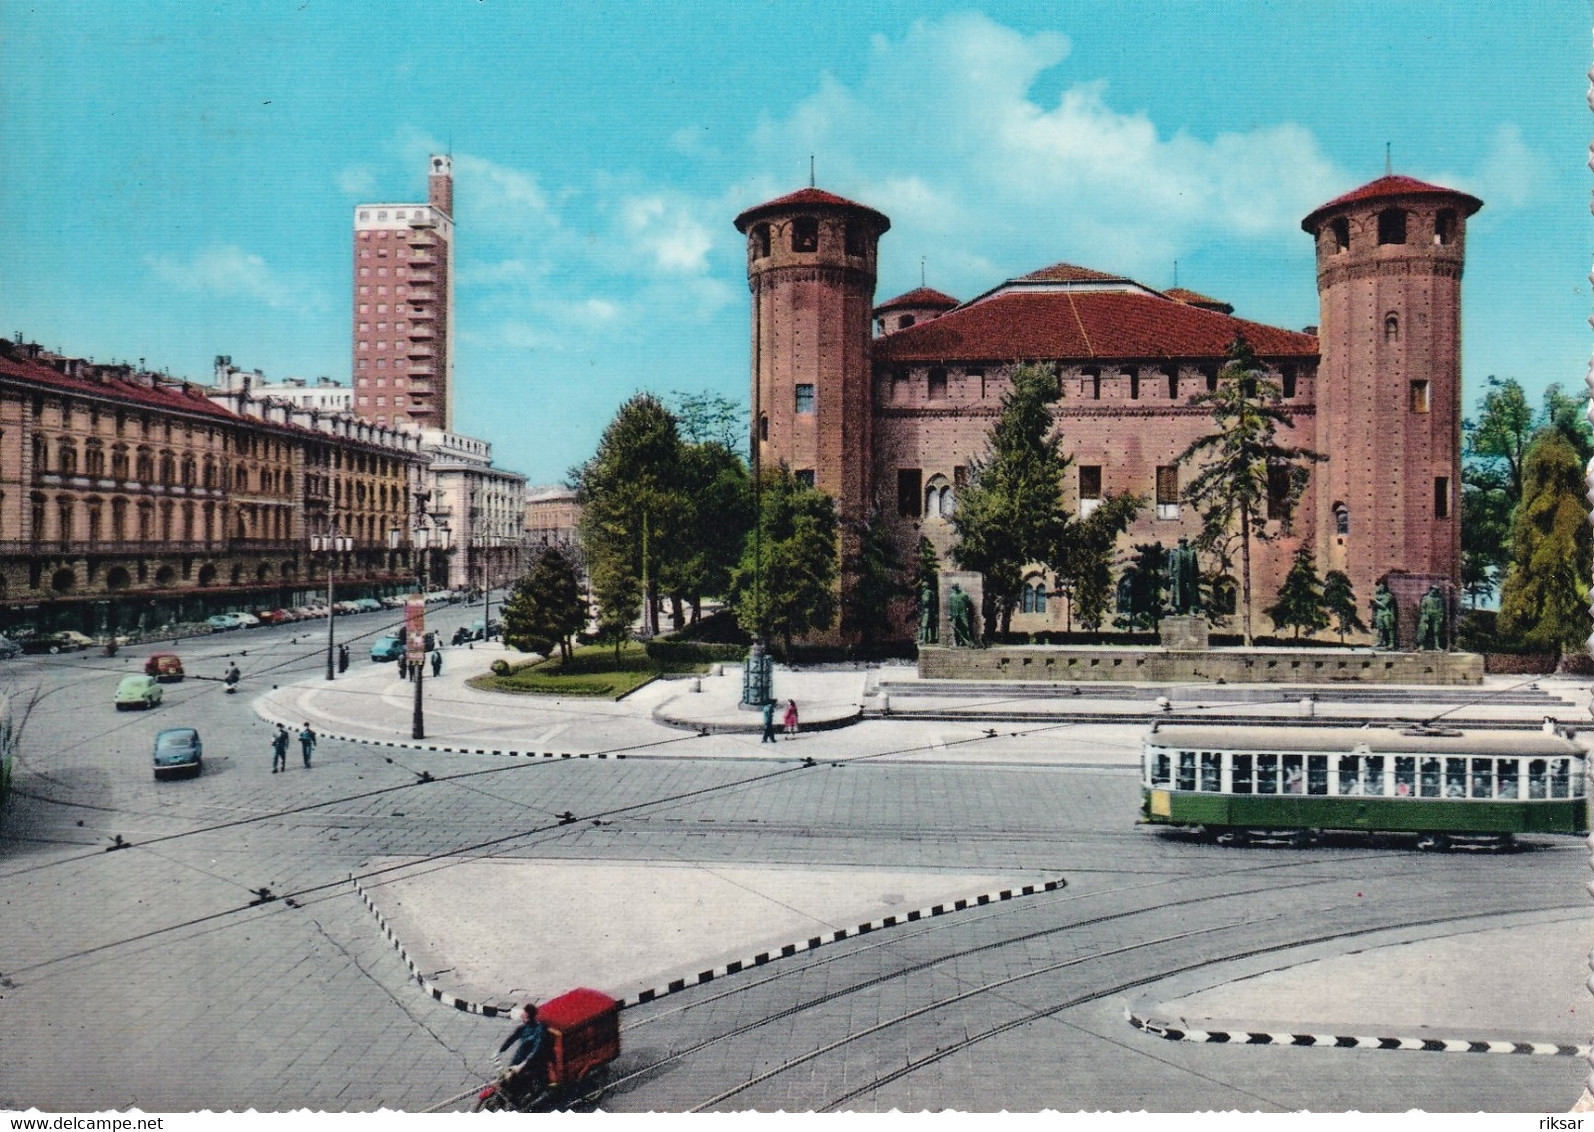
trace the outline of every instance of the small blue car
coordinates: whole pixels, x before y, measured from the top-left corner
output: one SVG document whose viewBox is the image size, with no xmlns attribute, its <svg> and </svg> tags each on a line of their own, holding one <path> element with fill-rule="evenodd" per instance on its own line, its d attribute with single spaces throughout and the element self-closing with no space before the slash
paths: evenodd
<svg viewBox="0 0 1594 1132">
<path fill-rule="evenodd" d="M 198 732 L 192 728 L 183 727 L 162 730 L 156 735 L 153 754 L 154 776 L 158 780 L 174 772 L 189 771 L 196 775 L 201 772 L 202 744 Z"/>
<path fill-rule="evenodd" d="M 390 635 L 378 638 L 373 644 L 370 653 L 371 661 L 376 662 L 396 661 L 403 654 L 404 645 L 399 637 Z"/>
</svg>

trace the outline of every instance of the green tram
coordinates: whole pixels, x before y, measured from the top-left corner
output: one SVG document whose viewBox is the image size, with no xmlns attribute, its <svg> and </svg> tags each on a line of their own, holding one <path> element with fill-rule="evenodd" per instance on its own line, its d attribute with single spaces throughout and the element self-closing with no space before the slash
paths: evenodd
<svg viewBox="0 0 1594 1132">
<path fill-rule="evenodd" d="M 1507 846 L 1517 832 L 1583 833 L 1589 829 L 1585 784 L 1586 750 L 1560 732 L 1463 732 L 1429 729 L 1173 726 L 1154 725 L 1143 741 L 1143 822 L 1186 827 L 1227 845 L 1267 839 L 1309 844 L 1322 830 L 1416 834 L 1419 849 L 1442 849 L 1452 845 Z"/>
</svg>

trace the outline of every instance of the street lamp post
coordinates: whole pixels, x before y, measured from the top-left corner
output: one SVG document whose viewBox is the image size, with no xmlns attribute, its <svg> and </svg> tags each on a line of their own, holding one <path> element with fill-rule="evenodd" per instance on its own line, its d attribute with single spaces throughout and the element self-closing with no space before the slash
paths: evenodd
<svg viewBox="0 0 1594 1132">
<path fill-rule="evenodd" d="M 406 638 L 406 650 L 412 658 L 419 651 L 419 662 L 411 664 L 414 689 L 412 724 L 412 739 L 419 740 L 425 738 L 423 699 L 423 687 L 425 663 L 424 604 L 426 592 L 426 581 L 429 576 L 429 551 L 434 541 L 438 549 L 447 550 L 449 541 L 450 529 L 439 522 L 440 516 L 432 516 L 435 526 L 430 528 L 424 525 L 428 516 L 423 508 L 417 510 L 414 545 L 419 552 L 417 556 L 417 599 L 423 603 L 423 619 L 418 650 L 411 649 L 413 634 Z"/>
<path fill-rule="evenodd" d="M 328 632 L 326 664 L 326 680 L 335 680 L 335 619 L 333 606 L 336 553 L 352 551 L 353 538 L 337 535 L 335 525 L 330 525 L 326 534 L 311 536 L 311 552 L 327 552 L 327 610 Z"/>
</svg>

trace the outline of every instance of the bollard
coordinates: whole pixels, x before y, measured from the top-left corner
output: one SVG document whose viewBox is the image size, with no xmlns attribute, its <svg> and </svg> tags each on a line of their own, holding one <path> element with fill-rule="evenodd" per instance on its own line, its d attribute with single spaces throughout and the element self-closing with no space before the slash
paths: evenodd
<svg viewBox="0 0 1594 1132">
<path fill-rule="evenodd" d="M 689 691 L 693 693 L 700 693 L 702 689 L 701 686 L 701 679 L 697 677 L 693 677 L 690 682 Z"/>
<path fill-rule="evenodd" d="M 1163 712 L 1171 712 L 1171 700 L 1167 697 L 1158 697 L 1156 703 L 1159 710 Z"/>
<path fill-rule="evenodd" d="M 890 715 L 890 701 L 889 694 L 881 691 L 878 695 L 881 715 Z"/>
<path fill-rule="evenodd" d="M 1315 714 L 1314 701 L 1311 697 L 1304 697 L 1299 700 L 1299 705 L 1304 716 L 1308 718 L 1313 718 Z"/>
</svg>

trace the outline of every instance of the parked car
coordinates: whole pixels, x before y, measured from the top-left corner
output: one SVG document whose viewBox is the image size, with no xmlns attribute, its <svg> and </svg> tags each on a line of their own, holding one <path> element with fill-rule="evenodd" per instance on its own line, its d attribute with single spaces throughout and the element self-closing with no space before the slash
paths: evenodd
<svg viewBox="0 0 1594 1132">
<path fill-rule="evenodd" d="M 82 649 L 92 646 L 97 643 L 95 639 L 83 633 L 73 630 L 64 630 L 54 634 L 56 640 L 64 644 L 70 644 L 76 649 Z"/>
<path fill-rule="evenodd" d="M 370 657 L 373 662 L 386 662 L 398 660 L 404 650 L 404 643 L 396 636 L 384 636 L 377 639 L 373 644 L 370 651 Z"/>
<path fill-rule="evenodd" d="M 212 630 L 223 631 L 239 628 L 238 623 L 228 614 L 215 614 L 207 617 L 205 622 Z"/>
<path fill-rule="evenodd" d="M 404 608 L 407 602 L 407 597 L 402 595 L 392 595 L 381 599 L 381 603 L 384 608 L 391 609 L 400 609 Z"/>
<path fill-rule="evenodd" d="M 300 618 L 296 611 L 290 608 L 280 608 L 273 611 L 275 615 L 276 623 L 290 623 L 299 620 Z"/>
<path fill-rule="evenodd" d="M 194 728 L 182 727 L 162 730 L 155 738 L 153 755 L 154 775 L 158 780 L 175 771 L 190 770 L 197 775 L 202 769 L 202 743 L 198 733 Z"/>
<path fill-rule="evenodd" d="M 158 652 L 151 655 L 145 662 L 144 673 L 160 683 L 170 683 L 183 681 L 185 674 L 182 663 L 177 654 L 169 652 Z"/>
<path fill-rule="evenodd" d="M 79 651 L 83 646 L 73 639 L 58 633 L 50 633 L 27 638 L 21 642 L 22 650 L 26 653 L 35 654 Z"/>
<path fill-rule="evenodd" d="M 125 710 L 131 708 L 151 708 L 162 702 L 163 692 L 154 676 L 142 674 L 132 674 L 123 677 L 118 685 L 114 699 L 117 710 Z"/>
<path fill-rule="evenodd" d="M 301 620 L 305 620 L 319 618 L 325 616 L 325 608 L 322 606 L 306 606 L 295 607 L 294 611 Z"/>
<path fill-rule="evenodd" d="M 21 655 L 24 650 L 17 642 L 0 635 L 0 660 L 14 658 Z"/>
<path fill-rule="evenodd" d="M 261 620 L 254 615 L 246 612 L 236 612 L 228 615 L 236 619 L 240 627 L 245 628 L 257 627 L 261 624 Z"/>
</svg>

